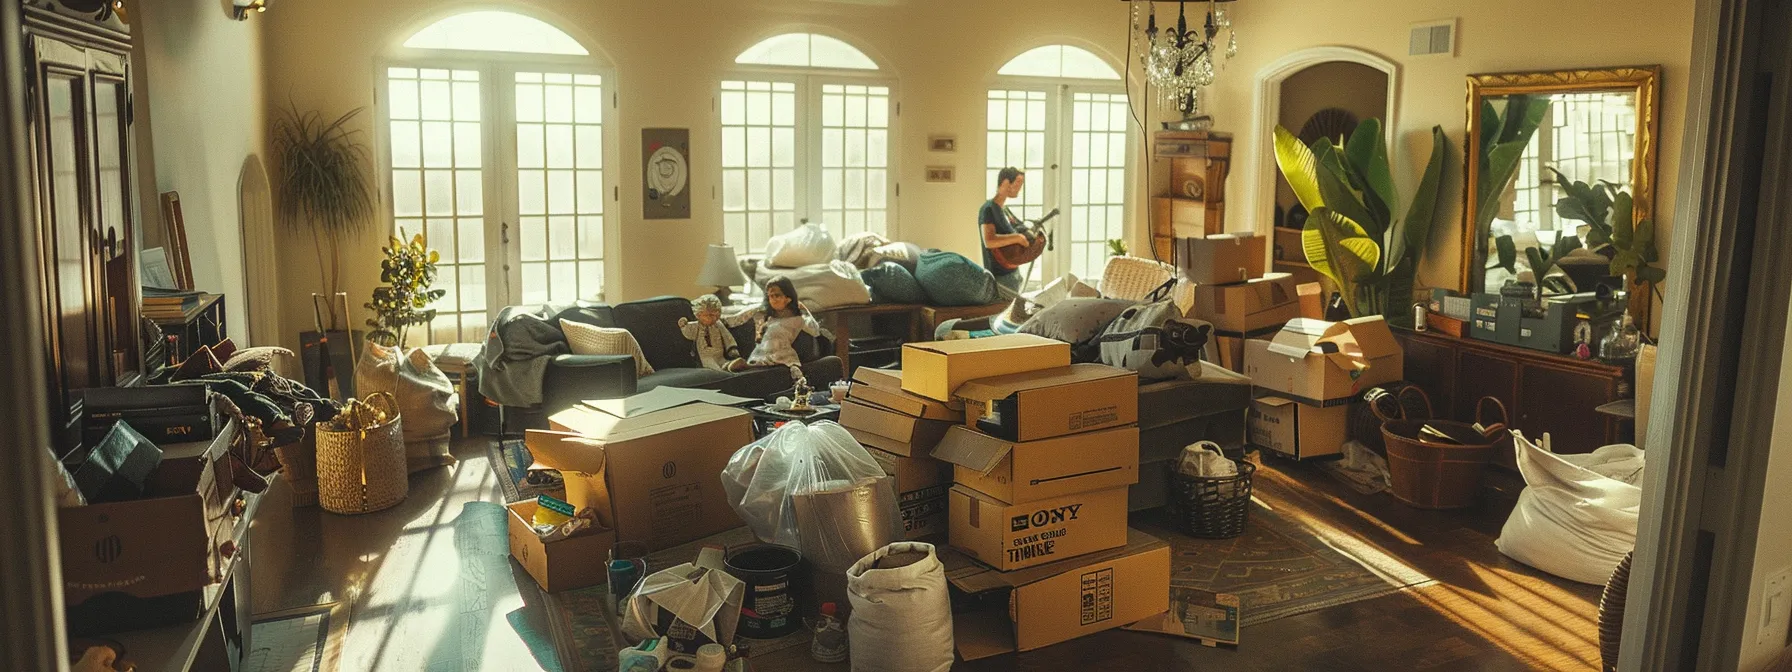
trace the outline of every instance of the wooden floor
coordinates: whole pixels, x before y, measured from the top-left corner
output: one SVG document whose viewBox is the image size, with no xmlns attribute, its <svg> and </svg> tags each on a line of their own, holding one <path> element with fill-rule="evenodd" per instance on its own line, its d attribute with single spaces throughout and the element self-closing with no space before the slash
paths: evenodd
<svg viewBox="0 0 1792 672">
<path fill-rule="evenodd" d="M 1311 527 L 1324 540 L 1373 569 L 1397 573 L 1417 571 L 1433 580 L 1394 595 L 1324 609 L 1246 628 L 1237 649 L 1217 649 L 1162 636 L 1112 631 L 1024 654 L 957 666 L 967 670 L 1147 670 L 1170 669 L 1299 670 L 1587 670 L 1599 666 L 1595 623 L 1599 588 L 1550 577 L 1503 557 L 1492 546 L 1522 484 L 1511 473 L 1494 476 L 1493 489 L 1476 508 L 1450 512 L 1419 511 L 1383 495 L 1360 496 L 1316 468 L 1273 461 L 1258 474 L 1260 497 L 1278 511 Z M 411 498 L 393 510 L 355 517 L 334 516 L 313 508 L 290 510 L 284 484 L 269 498 L 256 524 L 255 606 L 258 613 L 333 601 L 347 601 L 351 616 L 340 670 L 538 670 L 518 629 L 544 631 L 545 618 L 533 583 L 512 564 L 513 585 L 466 586 L 460 580 L 452 522 L 466 501 L 502 501 L 485 459 L 484 438 L 456 443 L 460 465 L 413 477 Z M 756 660 L 756 670 L 846 670 L 846 665 L 820 665 L 794 649 Z"/>
</svg>

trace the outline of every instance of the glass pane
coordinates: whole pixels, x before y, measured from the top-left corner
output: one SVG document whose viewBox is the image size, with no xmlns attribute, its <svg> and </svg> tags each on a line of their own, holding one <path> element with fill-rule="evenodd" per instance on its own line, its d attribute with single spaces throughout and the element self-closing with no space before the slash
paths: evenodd
<svg viewBox="0 0 1792 672">
<path fill-rule="evenodd" d="M 545 128 L 538 124 L 517 124 L 517 164 L 519 168 L 540 168 L 545 167 L 546 160 L 544 147 L 545 143 Z"/>
<path fill-rule="evenodd" d="M 546 129 L 547 153 L 547 167 L 552 168 L 571 168 L 574 164 L 574 143 L 572 126 L 561 124 L 548 125 Z"/>
<path fill-rule="evenodd" d="M 602 221 L 602 216 L 580 216 L 577 221 L 577 248 L 579 257 L 587 259 L 601 258 L 604 253 L 604 240 Z M 601 285 L 589 285 L 594 288 L 601 288 Z"/>
<path fill-rule="evenodd" d="M 397 168 L 413 168 L 421 166 L 420 129 L 418 122 L 408 121 L 393 121 L 390 142 L 392 150 L 392 167 Z"/>
<path fill-rule="evenodd" d="M 848 96 L 845 101 L 846 125 L 851 126 L 864 126 L 867 120 L 866 99 L 861 96 Z"/>
<path fill-rule="evenodd" d="M 887 97 L 882 96 L 869 99 L 868 108 L 868 118 L 867 125 L 874 128 L 887 128 L 890 104 Z"/>
<path fill-rule="evenodd" d="M 847 169 L 844 173 L 844 204 L 847 209 L 863 209 L 866 203 L 865 186 L 866 171 L 862 169 Z"/>
<path fill-rule="evenodd" d="M 549 301 L 547 271 L 546 264 L 539 262 L 535 263 L 524 263 L 521 268 L 523 295 L 523 303 L 528 304 L 545 303 Z"/>
<path fill-rule="evenodd" d="M 452 118 L 452 106 L 450 84 L 445 81 L 423 81 L 420 86 L 421 100 L 421 117 L 426 120 L 448 120 Z"/>
<path fill-rule="evenodd" d="M 419 118 L 419 90 L 418 83 L 412 79 L 402 79 L 395 75 L 389 75 L 388 95 L 390 110 L 389 118 L 396 120 L 411 120 Z"/>
<path fill-rule="evenodd" d="M 602 122 L 602 88 L 592 86 L 580 86 L 575 88 L 574 99 L 575 113 L 575 120 L 582 124 L 598 124 Z"/>
<path fill-rule="evenodd" d="M 454 162 L 456 167 L 463 168 L 481 168 L 481 146 L 480 125 L 476 122 L 461 122 L 454 125 Z"/>
<path fill-rule="evenodd" d="M 458 246 L 459 256 L 458 261 L 464 263 L 480 263 L 484 261 L 485 246 L 483 220 L 462 218 L 458 222 Z"/>
<path fill-rule="evenodd" d="M 724 91 L 720 96 L 720 108 L 722 123 L 726 125 L 740 125 L 745 123 L 746 114 L 745 105 L 745 93 L 736 91 Z"/>
<path fill-rule="evenodd" d="M 794 66 L 809 66 L 810 35 L 803 33 L 790 33 L 767 38 L 744 51 L 735 59 L 735 63 L 748 64 Z"/>
<path fill-rule="evenodd" d="M 552 300 L 566 302 L 574 301 L 580 298 L 578 291 L 577 265 L 573 262 L 557 261 L 549 264 Z"/>
<path fill-rule="evenodd" d="M 741 211 L 746 209 L 746 171 L 738 169 L 727 169 L 723 171 L 722 196 L 724 211 L 729 212 Z"/>
<path fill-rule="evenodd" d="M 888 192 L 888 187 L 885 170 L 867 170 L 866 185 L 867 207 L 880 210 L 886 207 Z"/>
<path fill-rule="evenodd" d="M 991 92 L 991 99 L 988 103 L 988 111 L 986 123 L 990 131 L 1005 130 L 1007 126 L 1006 103 L 1004 99 L 998 98 L 998 92 Z"/>
<path fill-rule="evenodd" d="M 547 258 L 547 242 L 546 219 L 541 217 L 522 217 L 517 228 L 521 238 L 520 252 L 522 261 L 541 261 Z"/>
<path fill-rule="evenodd" d="M 773 170 L 773 199 L 772 208 L 779 210 L 791 210 L 795 208 L 795 181 L 794 170 Z"/>
<path fill-rule="evenodd" d="M 483 186 L 480 172 L 476 170 L 462 170 L 456 172 L 456 213 L 462 215 L 478 215 L 483 213 Z"/>
<path fill-rule="evenodd" d="M 419 172 L 414 170 L 394 170 L 393 175 L 393 199 L 394 215 L 399 217 L 416 216 L 423 214 L 423 198 Z"/>
<path fill-rule="evenodd" d="M 822 103 L 822 122 L 824 126 L 834 127 L 841 126 L 845 119 L 844 107 L 845 103 L 843 97 L 839 95 L 824 95 Z"/>
<path fill-rule="evenodd" d="M 795 124 L 795 95 L 788 93 L 775 93 L 772 98 L 773 104 L 772 124 L 782 126 L 791 126 Z"/>
<path fill-rule="evenodd" d="M 752 91 L 747 94 L 747 123 L 753 125 L 765 125 L 771 122 L 771 92 Z"/>
<path fill-rule="evenodd" d="M 423 122 L 422 129 L 423 161 L 425 167 L 436 168 L 450 167 L 453 162 L 453 133 L 451 124 L 444 122 Z"/>
<path fill-rule="evenodd" d="M 575 210 L 575 187 L 573 171 L 567 170 L 548 171 L 548 198 L 549 212 L 555 214 L 573 214 Z"/>
<path fill-rule="evenodd" d="M 796 151 L 795 144 L 795 128 L 772 128 L 772 165 L 776 167 L 794 167 Z"/>
<path fill-rule="evenodd" d="M 816 67 L 851 69 L 876 70 L 877 66 L 871 59 L 858 49 L 838 39 L 823 35 L 811 35 L 811 56 L 809 65 Z"/>
<path fill-rule="evenodd" d="M 581 125 L 576 128 L 576 139 L 577 167 L 589 169 L 599 169 L 603 167 L 602 153 L 603 154 L 601 127 L 589 125 Z"/>
<path fill-rule="evenodd" d="M 822 173 L 823 209 L 840 209 L 844 200 L 843 171 L 836 169 L 824 169 Z"/>
<path fill-rule="evenodd" d="M 722 163 L 723 167 L 744 167 L 746 163 L 746 129 L 739 127 L 723 128 Z"/>
<path fill-rule="evenodd" d="M 539 122 L 543 120 L 542 86 L 534 84 L 518 84 L 516 88 L 516 117 L 518 122 Z"/>
<path fill-rule="evenodd" d="M 829 128 L 822 131 L 822 166 L 827 167 L 837 167 L 845 165 L 845 147 L 844 130 Z"/>
<path fill-rule="evenodd" d="M 747 165 L 751 167 L 769 167 L 772 163 L 771 129 L 767 127 L 748 127 L 747 132 Z"/>
<path fill-rule="evenodd" d="M 483 265 L 477 266 L 464 266 L 459 268 L 461 297 L 461 309 L 469 311 L 484 311 L 486 306 L 486 285 Z"/>
<path fill-rule="evenodd" d="M 573 118 L 572 109 L 572 87 L 563 85 L 551 85 L 544 87 L 545 95 L 544 109 L 545 119 L 550 122 L 571 122 Z"/>
<path fill-rule="evenodd" d="M 575 259 L 577 250 L 576 243 L 575 218 L 567 216 L 549 218 L 549 259 Z"/>
<path fill-rule="evenodd" d="M 574 55 L 589 55 L 588 51 L 563 31 L 532 17 L 504 11 L 472 11 L 445 18 L 412 35 L 403 45 L 410 48 L 493 51 Z"/>
<path fill-rule="evenodd" d="M 519 170 L 518 175 L 519 186 L 518 193 L 519 210 L 523 214 L 542 214 L 546 213 L 545 175 L 543 171 L 535 170 Z"/>
<path fill-rule="evenodd" d="M 430 248 L 439 252 L 443 259 L 455 259 L 457 255 L 456 236 L 456 221 L 448 219 L 429 219 L 426 228 L 422 233 L 426 236 L 426 243 Z M 416 234 L 420 231 L 413 230 L 401 232 L 405 234 Z"/>
<path fill-rule="evenodd" d="M 424 173 L 426 212 L 431 215 L 453 215 L 453 172 L 446 170 L 431 170 Z"/>
<path fill-rule="evenodd" d="M 866 138 L 866 131 L 858 128 L 851 128 L 846 131 L 845 142 L 845 166 L 865 166 L 867 161 Z"/>
<path fill-rule="evenodd" d="M 453 119 L 460 121 L 478 122 L 481 117 L 481 101 L 478 82 L 462 81 L 452 83 L 453 91 Z"/>
<path fill-rule="evenodd" d="M 599 213 L 603 212 L 604 189 L 602 171 L 577 171 L 576 175 L 577 185 L 577 212 L 584 213 Z"/>
<path fill-rule="evenodd" d="M 587 261 L 579 264 L 578 279 L 581 294 L 581 298 L 592 299 L 600 298 L 601 287 L 603 286 L 603 264 L 599 261 Z"/>
<path fill-rule="evenodd" d="M 753 210 L 764 210 L 771 208 L 771 189 L 770 170 L 757 169 L 749 171 L 748 207 Z"/>
</svg>

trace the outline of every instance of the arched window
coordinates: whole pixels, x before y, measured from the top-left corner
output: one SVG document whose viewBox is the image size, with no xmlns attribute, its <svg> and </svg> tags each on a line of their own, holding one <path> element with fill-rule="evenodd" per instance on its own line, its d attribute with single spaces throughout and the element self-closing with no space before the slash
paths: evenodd
<svg viewBox="0 0 1792 672">
<path fill-rule="evenodd" d="M 475 11 L 446 17 L 410 35 L 385 66 L 380 108 L 394 230 L 408 235 L 422 233 L 441 257 L 435 287 L 446 291 L 428 331 L 430 342 L 477 342 L 483 340 L 491 314 L 505 305 L 602 298 L 605 278 L 606 202 L 616 195 L 614 179 L 605 169 L 615 139 L 604 116 L 615 103 L 606 74 L 594 67 L 589 50 L 570 35 L 539 19 L 503 11 Z"/>
<path fill-rule="evenodd" d="M 1134 123 L 1119 73 L 1106 60 L 1083 48 L 1058 44 L 1033 48 L 1009 60 L 998 71 L 997 82 L 988 93 L 987 136 L 987 186 L 993 194 L 996 175 L 1004 167 L 1013 166 L 1027 172 L 1027 183 L 1020 198 L 1008 201 L 1008 207 L 1021 218 L 1034 221 L 1056 206 L 1064 217 L 1054 222 L 1059 244 L 1034 267 L 1031 282 L 1069 272 L 1086 279 L 1099 277 L 1106 264 L 1107 240 L 1126 237 L 1128 174 L 1133 152 L 1128 151 Z"/>
<path fill-rule="evenodd" d="M 825 224 L 836 237 L 867 231 L 886 234 L 893 216 L 896 190 L 889 148 L 895 110 L 892 81 L 878 76 L 879 65 L 862 51 L 837 38 L 813 33 L 788 33 L 767 38 L 746 49 L 735 60 L 743 72 L 721 82 L 718 105 L 722 132 L 722 198 L 725 240 L 744 252 L 761 252 L 769 237 L 810 221 Z"/>
</svg>

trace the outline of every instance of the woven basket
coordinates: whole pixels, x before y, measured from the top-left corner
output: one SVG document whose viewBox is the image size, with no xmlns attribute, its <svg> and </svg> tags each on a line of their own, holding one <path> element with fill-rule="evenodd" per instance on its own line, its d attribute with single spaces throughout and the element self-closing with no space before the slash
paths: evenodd
<svg viewBox="0 0 1792 672">
<path fill-rule="evenodd" d="M 1432 419 L 1435 414 L 1422 390 L 1415 385 L 1401 380 L 1369 389 L 1350 405 L 1348 437 L 1360 442 L 1377 454 L 1386 457 L 1385 441 L 1382 432 L 1383 417 L 1403 414 L 1403 419 L 1416 420 Z"/>
<path fill-rule="evenodd" d="M 1103 297 L 1133 301 L 1144 301 L 1150 293 L 1177 277 L 1174 266 L 1149 259 L 1131 256 L 1115 256 L 1109 258 L 1103 272 L 1100 288 Z"/>
<path fill-rule="evenodd" d="M 1237 475 L 1224 477 L 1196 477 L 1173 471 L 1171 481 L 1173 492 L 1169 502 L 1171 514 L 1180 530 L 1186 534 L 1199 538 L 1232 538 L 1244 534 L 1251 504 L 1252 483 L 1255 465 L 1249 461 L 1234 460 L 1238 468 Z"/>
<path fill-rule="evenodd" d="M 316 425 L 317 494 L 320 506 L 330 512 L 341 514 L 361 514 L 385 509 L 400 503 L 408 495 L 408 473 L 401 418 L 394 398 L 389 393 L 376 393 L 364 401 L 352 400 L 336 422 Z M 340 422 L 349 429 L 333 429 L 329 426 Z"/>
<path fill-rule="evenodd" d="M 1603 671 L 1610 672 L 1617 670 L 1618 660 L 1632 561 L 1633 552 L 1626 555 L 1609 578 L 1601 597 L 1598 616 L 1598 637 Z"/>
<path fill-rule="evenodd" d="M 300 442 L 275 449 L 284 473 L 291 487 L 294 508 L 314 506 L 318 504 L 317 486 L 316 439 L 316 425 L 307 428 L 304 437 Z"/>
<path fill-rule="evenodd" d="M 1395 405 L 1401 412 L 1400 416 L 1385 415 L 1382 431 L 1386 446 L 1391 492 L 1401 502 L 1421 509 L 1453 509 L 1472 506 L 1479 489 L 1481 476 L 1496 447 L 1504 442 L 1509 435 L 1505 428 L 1508 417 L 1504 405 L 1493 397 L 1484 397 L 1478 405 L 1476 422 L 1489 429 L 1483 435 L 1487 443 L 1468 445 L 1435 442 L 1423 439 L 1421 430 L 1426 424 L 1467 429 L 1471 423 L 1440 420 L 1409 420 L 1405 418 L 1403 405 Z M 1488 424 L 1483 413 L 1489 401 L 1499 410 L 1499 423 Z M 1384 411 L 1380 405 L 1370 405 L 1378 415 Z"/>
</svg>

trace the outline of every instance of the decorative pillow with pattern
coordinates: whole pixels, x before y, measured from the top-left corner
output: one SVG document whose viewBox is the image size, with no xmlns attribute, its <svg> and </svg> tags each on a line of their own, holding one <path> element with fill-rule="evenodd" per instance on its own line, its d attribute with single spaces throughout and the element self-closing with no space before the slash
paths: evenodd
<svg viewBox="0 0 1792 672">
<path fill-rule="evenodd" d="M 636 362 L 638 378 L 652 374 L 654 370 L 647 361 L 637 341 L 628 330 L 616 328 L 606 328 L 574 321 L 562 319 L 560 324 L 572 354 L 579 355 L 631 355 Z"/>
</svg>

